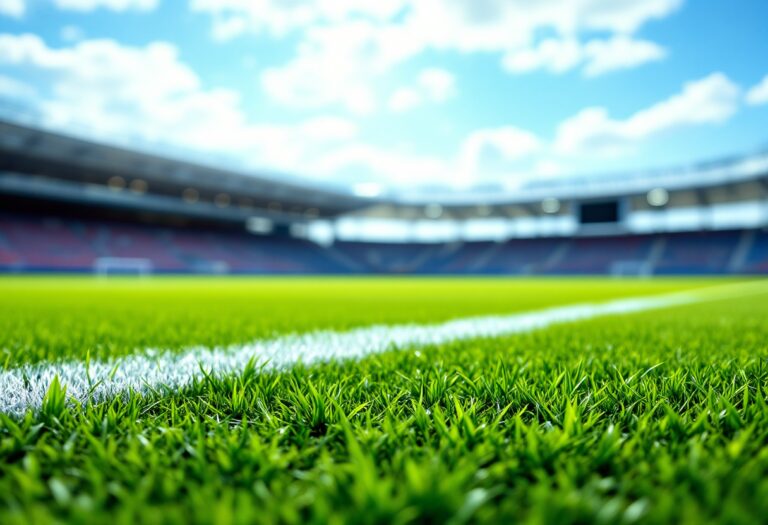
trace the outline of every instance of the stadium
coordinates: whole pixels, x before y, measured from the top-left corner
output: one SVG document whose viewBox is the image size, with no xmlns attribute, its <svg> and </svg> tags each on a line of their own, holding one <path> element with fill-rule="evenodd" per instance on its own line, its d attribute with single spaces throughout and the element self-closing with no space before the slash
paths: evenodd
<svg viewBox="0 0 768 525">
<path fill-rule="evenodd" d="M 459 193 L 440 188 L 370 196 L 294 184 L 104 145 L 9 122 L 1 122 L 3 233 L 0 267 L 5 272 L 87 272 L 222 274 L 260 274 L 581 275 L 697 275 L 760 274 L 768 269 L 768 151 L 641 173 L 623 173 L 533 182 L 508 194 L 489 188 L 470 189 Z"/>
<path fill-rule="evenodd" d="M 0 0 L 0 523 L 339 524 L 768 524 L 768 57 L 764 28 L 768 6 L 756 0 L 733 6 L 722 1 L 656 0 L 518 2 L 453 0 L 320 1 Z"/>
</svg>

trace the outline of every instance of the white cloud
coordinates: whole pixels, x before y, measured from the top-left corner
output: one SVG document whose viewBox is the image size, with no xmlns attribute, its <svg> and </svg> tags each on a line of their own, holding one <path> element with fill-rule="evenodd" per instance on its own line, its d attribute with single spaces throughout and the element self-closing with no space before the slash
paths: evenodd
<svg viewBox="0 0 768 525">
<path fill-rule="evenodd" d="M 317 117 L 307 120 L 300 124 L 301 133 L 310 139 L 320 141 L 347 141 L 356 137 L 358 133 L 358 128 L 356 124 L 346 119 L 337 117 L 326 116 L 324 117 Z"/>
<path fill-rule="evenodd" d="M 54 4 L 60 9 L 84 12 L 89 12 L 101 8 L 119 12 L 131 10 L 144 11 L 150 11 L 155 9 L 159 5 L 159 0 L 54 0 Z"/>
<path fill-rule="evenodd" d="M 71 25 L 67 25 L 62 27 L 60 31 L 60 35 L 63 41 L 68 42 L 76 42 L 85 39 L 85 34 L 81 28 L 77 26 Z"/>
<path fill-rule="evenodd" d="M 218 20 L 213 24 L 212 35 L 215 41 L 228 41 L 245 32 L 248 26 L 248 22 L 246 18 L 241 16 L 234 16 Z"/>
<path fill-rule="evenodd" d="M 583 50 L 579 42 L 574 39 L 567 39 L 549 38 L 530 48 L 521 48 L 507 53 L 503 58 L 502 63 L 505 69 L 511 72 L 527 72 L 539 69 L 545 69 L 554 73 L 560 73 L 570 70 L 578 65 L 583 59 Z"/>
<path fill-rule="evenodd" d="M 431 100 L 438 103 L 444 102 L 455 96 L 457 92 L 455 78 L 453 74 L 446 70 L 432 67 L 422 70 L 418 78 L 418 84 L 422 89 L 427 97 Z"/>
<path fill-rule="evenodd" d="M 15 18 L 20 18 L 24 15 L 25 11 L 25 0 L 0 0 L 0 15 L 3 15 Z"/>
<path fill-rule="evenodd" d="M 424 47 L 471 52 L 503 52 L 528 47 L 534 42 L 538 33 L 542 31 L 551 31 L 562 39 L 591 31 L 607 32 L 613 34 L 631 34 L 650 20 L 666 17 L 681 5 L 682 0 L 558 0 L 544 0 L 533 2 L 522 0 L 456 0 L 448 2 L 441 0 L 419 0 L 408 3 L 409 8 L 402 19 L 412 39 L 421 39 Z"/>
<path fill-rule="evenodd" d="M 685 85 L 681 92 L 622 119 L 613 118 L 605 108 L 587 108 L 561 124 L 553 140 L 546 140 L 526 130 L 510 126 L 474 130 L 459 141 L 454 154 L 429 154 L 412 151 L 407 145 L 386 146 L 366 143 L 353 120 L 327 115 L 288 124 L 272 124 L 253 121 L 244 109 L 237 91 L 205 87 L 196 72 L 182 61 L 174 45 L 157 41 L 142 47 L 124 46 L 110 40 L 87 40 L 61 48 L 51 48 L 36 35 L 4 35 L 0 35 L 0 63 L 11 71 L 15 68 L 40 78 L 49 91 L 35 95 L 32 88 L 12 77 L 0 78 L 0 92 L 34 99 L 47 124 L 68 128 L 87 126 L 102 136 L 132 138 L 182 146 L 243 159 L 248 164 L 302 175 L 348 182 L 375 181 L 395 184 L 436 183 L 468 185 L 491 180 L 519 181 L 522 173 L 551 176 L 563 172 L 573 158 L 596 158 L 681 127 L 724 121 L 739 108 L 740 88 L 719 72 Z M 409 88 L 416 94 L 402 95 L 402 99 L 415 98 L 440 103 L 456 92 L 450 73 L 432 68 L 421 71 Z"/>
<path fill-rule="evenodd" d="M 584 48 L 587 61 L 584 71 L 586 76 L 595 76 L 612 71 L 631 68 L 650 62 L 662 60 L 667 54 L 665 49 L 655 43 L 643 40 L 636 40 L 623 36 L 618 36 L 608 40 L 594 40 L 587 43 Z"/>
<path fill-rule="evenodd" d="M 357 113 L 374 112 L 381 94 L 377 92 L 378 80 L 390 74 L 395 67 L 427 50 L 495 53 L 502 57 L 506 70 L 515 72 L 544 67 L 553 71 L 564 71 L 582 64 L 586 76 L 594 76 L 608 71 L 636 66 L 663 57 L 665 51 L 655 43 L 632 38 L 633 32 L 650 20 L 667 16 L 680 6 L 682 0 L 545 0 L 534 2 L 519 0 L 321 0 L 313 2 L 270 0 L 192 0 L 191 9 L 211 15 L 213 22 L 213 36 L 220 41 L 249 32 L 278 36 L 290 34 L 299 37 L 295 56 L 286 63 L 266 70 L 260 80 L 269 97 L 287 107 L 305 109 L 342 105 Z M 584 41 L 584 34 L 597 31 L 610 34 L 604 40 Z M 400 93 L 390 101 L 390 106 L 403 107 L 406 94 Z M 543 32 L 555 35 L 539 43 L 537 36 Z"/>
<path fill-rule="evenodd" d="M 667 17 L 675 11 L 683 4 L 683 0 L 577 0 L 573 2 L 572 21 L 580 18 L 584 25 L 592 29 L 613 31 L 621 33 L 631 33 L 635 31 L 648 21 Z"/>
<path fill-rule="evenodd" d="M 36 88 L 28 84 L 7 76 L 0 75 L 0 97 L 19 100 L 34 99 L 37 94 Z"/>
<path fill-rule="evenodd" d="M 462 155 L 466 157 L 478 157 L 484 148 L 491 148 L 507 160 L 515 160 L 533 154 L 541 148 L 541 141 L 531 132 L 510 126 L 505 127 L 476 130 L 467 137 L 462 148 Z"/>
<path fill-rule="evenodd" d="M 311 161 L 333 144 L 352 140 L 357 134 L 357 125 L 339 117 L 318 117 L 293 124 L 264 124 L 250 120 L 242 107 L 239 94 L 228 89 L 205 89 L 198 75 L 179 58 L 176 48 L 169 43 L 155 42 L 143 47 L 127 47 L 110 40 L 88 40 L 60 49 L 52 48 L 35 35 L 0 35 L 0 64 L 13 68 L 17 66 L 45 79 L 51 90 L 36 101 L 46 125 L 67 129 L 88 129 L 100 136 L 185 147 L 204 152 L 225 154 L 243 160 L 248 164 L 303 174 L 312 169 Z M 5 87 L 19 92 L 20 84 L 5 82 Z"/>
<path fill-rule="evenodd" d="M 526 173 L 553 176 L 573 169 L 570 160 L 626 150 L 649 138 L 685 126 L 724 121 L 738 109 L 740 89 L 721 73 L 687 84 L 678 94 L 622 119 L 602 108 L 587 108 L 561 124 L 552 140 L 512 126 L 475 130 L 456 142 L 452 154 L 416 153 L 406 145 L 388 146 L 366 143 L 353 120 L 327 115 L 288 124 L 257 123 L 248 116 L 236 91 L 206 87 L 171 44 L 159 42 L 140 47 L 124 46 L 110 40 L 85 40 L 56 50 L 34 35 L 0 35 L 0 64 L 16 65 L 44 79 L 42 85 L 51 88 L 38 103 L 47 121 L 63 127 L 85 125 L 98 130 L 103 136 L 143 138 L 241 157 L 254 164 L 308 176 L 408 184 L 416 181 L 468 184 Z M 446 5 L 446 12 L 432 12 L 432 27 L 424 26 L 430 0 L 419 3 L 320 0 L 316 3 L 224 0 L 195 0 L 193 4 L 217 13 L 218 38 L 226 39 L 246 31 L 299 32 L 297 54 L 288 63 L 262 71 L 261 82 L 267 95 L 289 108 L 316 110 L 331 107 L 366 116 L 385 104 L 393 111 L 407 111 L 424 104 L 446 102 L 458 93 L 454 74 L 439 68 L 425 68 L 403 84 L 391 83 L 391 69 L 427 49 L 494 52 L 504 57 L 504 66 L 515 73 L 539 68 L 555 72 L 576 70 L 589 77 L 663 58 L 665 51 L 655 43 L 638 39 L 631 33 L 648 20 L 667 15 L 679 2 L 668 0 L 650 0 L 646 3 L 600 0 L 543 0 L 525 10 L 519 0 L 471 2 L 456 0 Z M 0 92 L 30 95 L 29 87 L 9 77 L 0 77 Z M 747 101 L 760 100 L 759 89 L 768 90 L 768 78 L 748 93 Z M 583 30 L 608 32 L 599 38 L 585 40 Z M 259 21 L 257 5 L 277 9 L 274 20 L 268 9 Z M 556 35 L 537 41 L 540 33 Z M 305 17 L 320 25 L 306 25 Z M 628 19 L 613 15 L 620 10 Z M 218 12 L 214 6 L 230 6 Z M 456 9 L 467 17 L 455 17 Z"/>
<path fill-rule="evenodd" d="M 372 146 L 359 141 L 357 125 L 347 119 L 331 116 L 319 116 L 292 124 L 268 124 L 252 122 L 243 111 L 238 93 L 223 89 L 205 89 L 196 73 L 181 61 L 175 48 L 168 43 L 153 43 L 143 47 L 127 47 L 108 40 L 89 40 L 61 49 L 50 48 L 36 35 L 0 35 L 0 64 L 19 67 L 45 77 L 52 89 L 51 94 L 37 102 L 47 124 L 69 129 L 86 127 L 102 136 L 137 139 L 192 148 L 205 152 L 229 154 L 246 160 L 248 164 L 313 177 L 333 177 L 337 180 L 360 180 L 367 173 L 381 180 L 409 181 L 417 173 L 420 178 L 445 177 L 445 165 L 441 159 Z M 0 80 L 0 89 L 21 91 L 21 83 Z"/>
<path fill-rule="evenodd" d="M 655 43 L 643 40 L 638 40 L 622 35 L 605 40 L 594 39 L 583 44 L 573 38 L 565 39 L 551 38 L 543 40 L 533 47 L 523 48 L 508 52 L 503 59 L 502 64 L 509 72 L 527 72 L 539 69 L 544 69 L 553 73 L 563 73 L 581 65 L 585 76 L 592 77 L 617 70 L 635 67 L 648 62 L 660 60 L 666 56 L 666 51 Z"/>
<path fill-rule="evenodd" d="M 456 179 L 446 160 L 439 157 L 414 153 L 395 148 L 383 148 L 361 142 L 355 142 L 330 149 L 320 156 L 315 163 L 318 175 L 333 176 L 336 180 L 361 181 L 367 182 L 373 180 L 394 186 L 424 183 L 452 183 Z"/>
<path fill-rule="evenodd" d="M 355 114 L 368 114 L 376 109 L 376 96 L 370 78 L 383 71 L 384 65 L 366 55 L 366 49 L 370 44 L 371 33 L 367 22 L 356 22 L 337 27 L 333 29 L 321 28 L 312 31 L 300 47 L 298 55 L 285 66 L 266 69 L 261 76 L 262 87 L 273 100 L 287 107 L 302 109 L 313 109 L 331 105 L 342 105 Z"/>
<path fill-rule="evenodd" d="M 555 148 L 560 154 L 580 154 L 588 152 L 608 153 L 617 152 L 640 141 L 671 130 L 692 125 L 723 122 L 733 115 L 739 108 L 740 88 L 721 73 L 714 73 L 702 79 L 685 84 L 681 92 L 667 99 L 635 113 L 626 119 L 620 120 L 610 117 L 606 109 L 599 107 L 587 108 L 559 125 L 555 142 Z"/>
<path fill-rule="evenodd" d="M 749 90 L 746 95 L 746 102 L 751 105 L 760 105 L 768 103 L 768 74 L 760 82 Z"/>
<path fill-rule="evenodd" d="M 276 0 L 192 0 L 190 5 L 193 11 L 207 13 L 214 17 L 214 33 L 221 39 L 229 39 L 249 31 L 256 32 L 266 31 L 274 35 L 282 35 L 290 31 L 307 29 L 320 23 L 335 23 L 349 21 L 353 16 L 382 21 L 390 19 L 396 15 L 405 4 L 405 0 L 319 0 L 311 2 Z"/>
<path fill-rule="evenodd" d="M 544 158 L 536 163 L 533 168 L 533 172 L 540 177 L 554 177 L 562 175 L 566 173 L 566 167 L 554 159 Z"/>
<path fill-rule="evenodd" d="M 422 104 L 422 96 L 418 91 L 412 88 L 398 88 L 391 96 L 389 100 L 388 106 L 391 111 L 398 112 L 403 112 L 408 111 Z"/>
<path fill-rule="evenodd" d="M 436 184 L 462 187 L 502 178 L 509 182 L 519 182 L 519 169 L 532 162 L 544 147 L 543 142 L 530 132 L 509 126 L 497 128 L 478 129 L 464 137 L 454 155 L 441 156 L 415 152 L 404 146 L 392 147 L 380 147 L 360 141 L 355 141 L 330 148 L 315 161 L 318 175 L 356 181 L 376 181 L 395 186 L 407 186 Z"/>
<path fill-rule="evenodd" d="M 466 137 L 461 145 L 458 162 L 460 172 L 458 181 L 462 184 L 467 185 L 482 178 L 493 178 L 509 171 L 511 167 L 522 161 L 530 161 L 534 154 L 538 153 L 543 147 L 542 141 L 531 132 L 510 126 L 475 130 Z"/>
<path fill-rule="evenodd" d="M 297 109 L 316 109 L 332 105 L 340 106 L 357 115 L 366 115 L 375 111 L 379 104 L 377 81 L 389 72 L 392 66 L 413 52 L 407 46 L 407 40 L 390 31 L 377 31 L 370 21 L 358 20 L 330 26 L 317 27 L 308 31 L 298 49 L 298 54 L 285 65 L 266 69 L 261 76 L 261 85 L 269 97 L 286 107 Z M 444 76 L 448 74 L 435 72 L 425 78 L 426 82 L 444 82 L 445 78 L 428 78 L 437 75 Z"/>
<path fill-rule="evenodd" d="M 534 3 L 522 0 L 320 0 L 313 2 L 301 2 L 277 0 L 192 0 L 191 10 L 212 15 L 215 24 L 229 25 L 236 18 L 238 30 L 225 32 L 231 37 L 250 31 L 283 34 L 292 31 L 303 32 L 320 26 L 331 27 L 361 20 L 369 21 L 373 29 L 410 42 L 406 45 L 419 52 L 425 48 L 448 49 L 466 52 L 481 51 L 503 51 L 530 44 L 536 33 L 542 30 L 552 30 L 559 35 L 574 35 L 584 31 L 605 31 L 616 34 L 631 34 L 648 21 L 667 17 L 682 4 L 681 0 L 542 0 Z"/>
<path fill-rule="evenodd" d="M 402 87 L 395 90 L 390 97 L 388 103 L 389 109 L 394 112 L 405 112 L 420 106 L 426 102 L 438 104 L 443 103 L 457 95 L 456 83 L 454 75 L 448 71 L 440 68 L 431 67 L 424 69 L 419 73 L 415 85 Z"/>
<path fill-rule="evenodd" d="M 740 88 L 722 73 L 714 73 L 704 78 L 686 83 L 678 93 L 638 111 L 623 119 L 612 117 L 606 108 L 587 108 L 561 123 L 552 139 L 547 140 L 529 131 L 511 126 L 473 130 L 460 141 L 456 155 L 439 156 L 419 155 L 407 150 L 382 148 L 362 143 L 344 144 L 330 150 L 318 160 L 319 173 L 399 184 L 438 182 L 462 187 L 489 181 L 502 182 L 510 188 L 528 176 L 550 177 L 567 175 L 576 166 L 589 168 L 596 161 L 604 161 L 606 155 L 638 151 L 649 140 L 685 127 L 723 122 L 738 111 L 741 95 Z"/>
</svg>

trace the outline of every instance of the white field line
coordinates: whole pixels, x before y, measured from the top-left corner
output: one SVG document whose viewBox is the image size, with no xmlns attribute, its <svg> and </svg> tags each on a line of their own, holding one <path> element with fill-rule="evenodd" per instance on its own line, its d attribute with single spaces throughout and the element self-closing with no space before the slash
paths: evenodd
<svg viewBox="0 0 768 525">
<path fill-rule="evenodd" d="M 195 347 L 179 352 L 162 352 L 150 350 L 137 354 L 88 363 L 72 361 L 26 365 L 0 372 L 0 412 L 17 416 L 39 408 L 54 377 L 58 376 L 69 397 L 81 402 L 90 400 L 97 402 L 133 391 L 139 392 L 177 390 L 207 374 L 220 375 L 240 372 L 251 362 L 269 369 L 284 369 L 299 363 L 309 364 L 323 361 L 360 358 L 390 350 L 425 346 L 475 338 L 494 337 L 530 331 L 556 324 L 609 315 L 631 313 L 699 302 L 768 292 L 762 282 L 748 286 L 743 284 L 721 286 L 686 292 L 647 297 L 622 299 L 598 304 L 578 304 L 518 314 L 471 317 L 435 324 L 377 325 L 340 332 L 326 330 L 277 337 L 272 339 L 214 349 Z"/>
</svg>

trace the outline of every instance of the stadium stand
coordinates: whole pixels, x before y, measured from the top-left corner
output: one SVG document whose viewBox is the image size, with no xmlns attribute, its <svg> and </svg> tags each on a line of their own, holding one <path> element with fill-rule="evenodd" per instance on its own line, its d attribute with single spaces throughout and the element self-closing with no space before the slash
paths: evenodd
<svg viewBox="0 0 768 525">
<path fill-rule="evenodd" d="M 503 274 L 507 273 L 518 274 L 526 274 L 543 273 L 552 268 L 567 245 L 567 241 L 561 239 L 554 238 L 550 239 L 531 239 L 511 240 L 504 243 L 495 251 L 492 247 L 490 257 L 486 252 L 485 259 L 478 271 L 485 274 Z"/>
<path fill-rule="evenodd" d="M 513 191 L 483 186 L 475 188 L 413 188 L 405 191 L 383 188 L 381 193 L 356 193 L 354 188 L 315 185 L 295 179 L 240 171 L 101 144 L 25 124 L 0 120 L 0 272 L 132 272 L 223 274 L 358 274 L 471 275 L 562 275 L 743 274 L 768 272 L 768 151 L 662 170 L 532 180 Z M 315 227 L 325 228 L 327 237 L 318 236 Z"/>
<path fill-rule="evenodd" d="M 104 257 L 145 259 L 151 261 L 154 273 L 260 273 L 281 274 L 304 273 L 341 273 L 349 270 L 332 259 L 322 247 L 305 240 L 275 236 L 261 240 L 245 232 L 235 232 L 161 227 L 133 224 L 5 214 L 0 217 L 0 268 L 6 272 L 92 272 L 96 260 Z"/>
<path fill-rule="evenodd" d="M 371 273 L 421 273 L 425 265 L 429 264 L 443 247 L 439 245 L 416 243 L 386 243 L 340 242 L 334 248 L 349 259 L 357 261 L 358 266 Z"/>
<path fill-rule="evenodd" d="M 646 262 L 651 256 L 651 251 L 655 243 L 660 242 L 660 237 L 651 235 L 642 236 L 634 235 L 597 238 L 579 238 L 567 243 L 561 258 L 551 269 L 552 273 L 565 274 L 605 274 L 612 273 L 612 269 L 621 261 L 641 261 Z"/>
<path fill-rule="evenodd" d="M 106 257 L 147 259 L 156 273 L 308 274 L 386 273 L 409 274 L 610 274 L 621 261 L 639 261 L 647 264 L 652 274 L 706 274 L 759 273 L 768 271 L 768 232 L 760 230 L 742 230 L 573 238 L 512 239 L 503 242 L 469 242 L 449 244 L 339 242 L 327 247 L 285 235 L 254 235 L 245 231 L 187 228 L 18 214 L 1 214 L 0 219 L 0 272 L 92 272 L 98 259 Z M 735 265 L 740 247 L 743 252 Z"/>
<path fill-rule="evenodd" d="M 740 232 L 724 231 L 726 232 L 694 232 L 668 235 L 666 247 L 662 257 L 655 269 L 656 273 L 667 274 L 715 274 L 728 273 L 729 263 L 734 254 L 740 238 Z"/>
<path fill-rule="evenodd" d="M 768 231 L 748 232 L 750 239 L 750 245 L 745 254 L 742 269 L 743 272 L 753 274 L 765 273 L 768 272 Z"/>
</svg>

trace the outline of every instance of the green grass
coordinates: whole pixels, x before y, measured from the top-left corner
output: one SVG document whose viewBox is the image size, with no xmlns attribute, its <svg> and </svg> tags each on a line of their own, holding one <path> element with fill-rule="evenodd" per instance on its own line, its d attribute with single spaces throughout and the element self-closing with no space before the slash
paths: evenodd
<svg viewBox="0 0 768 525">
<path fill-rule="evenodd" d="M 280 372 L 251 369 L 236 377 L 205 378 L 181 392 L 160 393 L 86 406 L 71 406 L 60 389 L 52 387 L 41 412 L 17 420 L 0 415 L 0 523 L 92 522 L 257 523 L 513 523 L 760 523 L 768 517 L 768 308 L 765 294 L 750 297 L 562 325 L 526 334 L 387 353 L 354 362 L 330 363 Z M 0 348 L 6 349 L 5 367 L 46 360 L 127 354 L 146 347 L 177 349 L 190 344 L 223 345 L 281 333 L 329 327 L 341 329 L 374 323 L 421 322 L 695 288 L 714 283 L 706 280 L 334 280 L 165 280 L 96 282 L 78 279 L 0 279 Z"/>
<path fill-rule="evenodd" d="M 649 295 L 704 286 L 722 281 L 704 280 L 617 281 L 594 279 L 541 279 L 537 280 L 493 279 L 346 279 L 331 278 L 245 279 L 185 278 L 104 280 L 76 278 L 0 278 L 0 352 L 0 365 L 12 366 L 27 362 L 48 361 L 66 358 L 105 357 L 125 354 L 151 347 L 173 350 L 192 345 L 218 346 L 245 342 L 290 332 L 301 332 L 321 328 L 345 329 L 377 323 L 431 322 L 466 316 L 529 310 L 563 304 L 605 300 L 619 297 Z"/>
</svg>

